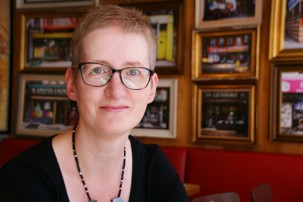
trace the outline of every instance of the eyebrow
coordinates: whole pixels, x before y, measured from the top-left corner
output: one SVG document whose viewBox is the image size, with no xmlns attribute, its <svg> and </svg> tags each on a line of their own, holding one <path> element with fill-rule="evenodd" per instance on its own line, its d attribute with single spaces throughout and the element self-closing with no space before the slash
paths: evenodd
<svg viewBox="0 0 303 202">
<path fill-rule="evenodd" d="M 144 67 L 146 66 L 139 62 L 127 62 L 123 64 L 122 67 L 122 68 L 125 67 Z M 109 62 L 102 60 L 98 60 L 100 61 L 92 61 L 100 64 L 103 64 L 114 68 L 118 68 L 116 67 L 113 65 L 112 66 Z"/>
</svg>

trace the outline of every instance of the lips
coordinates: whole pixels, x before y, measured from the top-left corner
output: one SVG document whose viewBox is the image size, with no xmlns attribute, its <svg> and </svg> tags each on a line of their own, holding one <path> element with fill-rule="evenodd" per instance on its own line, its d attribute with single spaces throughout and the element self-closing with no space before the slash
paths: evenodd
<svg viewBox="0 0 303 202">
<path fill-rule="evenodd" d="M 106 111 L 114 112 L 118 111 L 122 111 L 129 108 L 128 106 L 124 105 L 119 105 L 115 106 L 111 105 L 104 105 L 106 106 L 101 106 L 100 108 Z"/>
</svg>

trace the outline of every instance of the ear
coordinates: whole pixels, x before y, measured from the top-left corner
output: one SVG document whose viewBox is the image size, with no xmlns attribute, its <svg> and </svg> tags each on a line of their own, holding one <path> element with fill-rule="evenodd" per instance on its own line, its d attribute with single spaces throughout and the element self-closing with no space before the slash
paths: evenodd
<svg viewBox="0 0 303 202">
<path fill-rule="evenodd" d="M 151 89 L 148 99 L 148 103 L 154 102 L 153 101 L 154 99 L 156 94 L 156 90 L 158 85 L 158 76 L 155 72 L 151 79 Z"/>
<path fill-rule="evenodd" d="M 73 72 L 71 68 L 68 68 L 66 71 L 65 75 L 66 87 L 66 93 L 68 98 L 73 101 L 76 101 L 75 85 L 74 81 Z"/>
</svg>

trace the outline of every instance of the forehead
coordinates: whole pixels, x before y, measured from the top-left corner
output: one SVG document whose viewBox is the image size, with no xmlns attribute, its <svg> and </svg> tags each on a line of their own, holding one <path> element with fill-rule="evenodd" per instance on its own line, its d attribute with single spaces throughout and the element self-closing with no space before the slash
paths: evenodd
<svg viewBox="0 0 303 202">
<path fill-rule="evenodd" d="M 97 61 L 104 60 L 112 63 L 113 62 L 117 63 L 122 62 L 137 62 L 142 63 L 148 65 L 148 49 L 149 51 L 148 43 L 146 39 L 143 34 L 123 31 L 122 29 L 115 27 L 106 27 L 108 28 L 97 29 L 89 33 L 83 38 L 82 43 L 81 50 L 80 61 Z"/>
</svg>

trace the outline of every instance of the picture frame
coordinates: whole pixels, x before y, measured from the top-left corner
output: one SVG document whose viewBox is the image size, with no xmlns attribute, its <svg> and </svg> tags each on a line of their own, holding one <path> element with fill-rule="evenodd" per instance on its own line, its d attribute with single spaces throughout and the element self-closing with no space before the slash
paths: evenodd
<svg viewBox="0 0 303 202">
<path fill-rule="evenodd" d="M 228 144 L 251 145 L 255 144 L 255 106 L 255 84 L 237 84 L 215 85 L 203 85 L 195 84 L 193 87 L 193 105 L 192 109 L 193 115 L 193 142 L 201 143 L 222 144 Z"/>
<path fill-rule="evenodd" d="M 156 95 L 154 101 L 148 105 L 145 113 L 141 121 L 136 128 L 132 130 L 131 134 L 135 136 L 143 137 L 158 138 L 176 138 L 176 134 L 177 130 L 176 126 L 177 118 L 177 105 L 178 79 L 159 79 Z"/>
<path fill-rule="evenodd" d="M 262 0 L 243 0 L 237 1 L 239 0 L 229 1 L 221 1 L 199 0 L 195 0 L 195 25 L 196 29 L 205 29 L 227 27 L 231 27 L 248 26 L 257 25 L 261 24 L 262 6 Z"/>
<path fill-rule="evenodd" d="M 10 7 L 11 5 L 9 0 L 2 0 L 0 8 L 0 134 L 8 134 L 10 129 L 9 121 L 10 117 L 10 72 L 11 62 L 10 58 L 11 50 L 11 43 L 10 45 L 11 37 L 11 28 L 10 11 L 11 11 Z"/>
<path fill-rule="evenodd" d="M 62 132 L 77 123 L 78 115 L 77 107 L 76 103 L 68 99 L 66 95 L 65 83 L 65 79 L 64 75 L 55 75 L 33 74 L 21 74 L 19 81 L 19 89 L 16 131 L 16 135 L 39 136 L 50 136 Z"/>
<path fill-rule="evenodd" d="M 282 0 L 278 1 L 272 1 L 271 6 L 271 10 L 269 46 L 269 59 L 272 61 L 303 61 L 303 39 L 300 34 L 301 32 L 302 26 L 300 22 L 302 21 L 302 17 L 300 16 L 300 12 L 296 12 L 300 9 L 301 2 L 297 0 Z"/>
<path fill-rule="evenodd" d="M 271 140 L 276 141 L 288 141 L 303 142 L 303 132 L 302 127 L 303 121 L 302 117 L 303 97 L 303 64 L 272 64 L 272 83 L 273 83 L 271 92 L 271 114 L 270 118 L 271 132 Z"/>
<path fill-rule="evenodd" d="M 155 32 L 158 39 L 158 46 L 156 66 L 156 72 L 160 74 L 177 74 L 183 72 L 183 63 L 182 65 L 183 57 L 183 43 L 184 39 L 183 20 L 183 4 L 180 2 L 158 2 L 156 3 L 137 3 L 125 6 L 133 7 L 137 8 L 143 11 L 145 15 L 149 18 L 151 25 Z"/>
<path fill-rule="evenodd" d="M 255 56 L 259 53 L 258 38 L 259 33 L 257 29 L 245 29 L 243 30 L 239 30 L 216 32 L 209 32 L 193 31 L 192 59 L 193 63 L 192 76 L 192 80 L 226 79 L 230 80 L 237 79 L 256 79 L 258 76 L 258 67 L 259 59 Z"/>
<path fill-rule="evenodd" d="M 94 6 L 98 5 L 99 0 L 16 0 L 16 8 L 19 9 L 32 9 L 51 8 L 60 8 L 67 7 L 65 8 L 74 7 L 90 6 Z"/>
<path fill-rule="evenodd" d="M 18 47 L 17 52 L 19 56 L 17 61 L 20 65 L 16 65 L 22 70 L 44 71 L 48 72 L 55 69 L 59 70 L 63 70 L 71 66 L 71 62 L 69 45 L 74 29 L 83 13 L 80 10 L 79 12 L 63 11 L 59 13 L 54 13 L 50 11 L 46 11 L 42 13 L 30 11 L 32 12 L 16 12 L 17 29 L 21 32 L 16 39 L 16 43 L 18 43 Z"/>
</svg>

